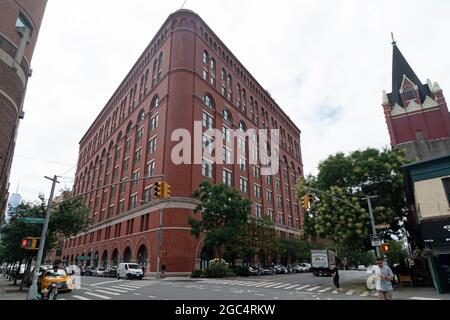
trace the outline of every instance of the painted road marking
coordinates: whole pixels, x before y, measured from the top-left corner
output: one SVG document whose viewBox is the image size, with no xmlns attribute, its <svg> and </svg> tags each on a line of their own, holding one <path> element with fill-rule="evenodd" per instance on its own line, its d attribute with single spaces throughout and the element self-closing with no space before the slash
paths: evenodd
<svg viewBox="0 0 450 320">
<path fill-rule="evenodd" d="M 120 296 L 120 293 L 113 292 L 101 290 L 94 290 L 97 292 L 103 293 L 116 296 Z"/>
<path fill-rule="evenodd" d="M 354 290 L 350 290 L 345 294 L 347 295 L 351 295 L 356 291 Z"/>
<path fill-rule="evenodd" d="M 316 290 L 322 287 L 318 286 L 315 286 L 317 287 L 313 287 L 306 290 L 310 292 L 311 292 Z"/>
<path fill-rule="evenodd" d="M 300 285 L 297 284 L 295 285 L 293 285 L 285 288 L 283 289 L 288 290 L 296 287 Z"/>
<path fill-rule="evenodd" d="M 123 293 L 127 293 L 129 292 L 125 290 L 121 290 L 112 288 L 104 288 L 110 290 L 117 292 Z"/>
<path fill-rule="evenodd" d="M 274 289 L 282 288 L 288 286 L 293 285 L 289 283 L 288 283 L 286 284 L 285 284 L 274 287 Z"/>
<path fill-rule="evenodd" d="M 443 300 L 441 299 L 435 298 L 419 297 L 411 297 L 408 299 L 415 300 Z"/>
<path fill-rule="evenodd" d="M 324 289 L 318 291 L 319 293 L 323 293 L 328 291 L 332 289 L 332 287 L 328 287 Z"/>
<path fill-rule="evenodd" d="M 105 299 L 112 299 L 109 297 L 105 296 L 89 292 L 87 292 L 85 293 L 93 296 L 94 296 L 98 298 Z"/>
<path fill-rule="evenodd" d="M 125 290 L 127 292 L 132 291 L 135 289 L 126 288 L 119 286 L 115 286 L 112 288 L 120 289 L 121 290 Z"/>
<path fill-rule="evenodd" d="M 92 286 L 96 286 L 104 284 L 107 284 L 121 282 L 125 282 L 122 280 L 114 280 L 116 281 L 111 281 L 103 282 L 90 285 Z"/>
<path fill-rule="evenodd" d="M 307 288 L 311 286 L 312 285 L 304 285 L 304 286 L 297 288 L 296 291 L 301 290 L 305 288 Z"/>
<path fill-rule="evenodd" d="M 262 287 L 269 288 L 279 285 L 284 284 L 282 283 L 274 283 L 276 284 L 272 284 L 264 286 Z"/>
<path fill-rule="evenodd" d="M 360 295 L 360 296 L 365 297 L 369 296 L 369 292 L 365 292 Z"/>
<path fill-rule="evenodd" d="M 91 300 L 91 299 L 81 296 L 75 295 L 71 296 L 73 297 L 80 300 Z"/>
<path fill-rule="evenodd" d="M 273 282 L 265 282 L 261 283 L 255 286 L 255 287 L 259 287 L 271 284 L 273 284 Z"/>
</svg>

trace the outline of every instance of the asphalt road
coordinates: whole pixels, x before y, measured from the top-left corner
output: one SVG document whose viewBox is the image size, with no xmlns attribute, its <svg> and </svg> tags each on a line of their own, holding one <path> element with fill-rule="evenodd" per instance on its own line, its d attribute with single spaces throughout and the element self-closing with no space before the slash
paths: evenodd
<svg viewBox="0 0 450 320">
<path fill-rule="evenodd" d="M 364 285 L 368 275 L 364 272 L 352 271 L 340 271 L 341 289 L 337 291 L 333 286 L 331 277 L 314 277 L 311 273 L 240 278 L 216 279 L 210 279 L 168 278 L 160 280 L 120 280 L 108 278 L 81 277 L 81 288 L 69 293 L 59 293 L 58 300 L 347 300 L 376 299 L 372 293 L 368 292 Z"/>
</svg>

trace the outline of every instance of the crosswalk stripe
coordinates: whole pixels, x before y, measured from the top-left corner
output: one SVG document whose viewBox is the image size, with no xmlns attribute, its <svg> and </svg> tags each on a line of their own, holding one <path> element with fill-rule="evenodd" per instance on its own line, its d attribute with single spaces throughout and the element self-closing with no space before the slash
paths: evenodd
<svg viewBox="0 0 450 320">
<path fill-rule="evenodd" d="M 104 289 L 111 290 L 117 292 L 123 293 L 127 293 L 129 291 L 123 290 L 122 290 L 111 288 L 102 288 Z"/>
<path fill-rule="evenodd" d="M 274 287 L 274 289 L 282 288 L 288 286 L 292 284 L 288 283 L 286 284 L 285 284 Z"/>
<path fill-rule="evenodd" d="M 294 285 L 284 288 L 286 290 L 292 289 L 300 285 L 297 284 L 295 285 Z"/>
<path fill-rule="evenodd" d="M 271 282 L 265 282 L 261 283 L 255 286 L 255 287 L 259 287 L 271 284 L 274 284 Z"/>
<path fill-rule="evenodd" d="M 345 294 L 348 295 L 352 295 L 355 291 L 354 290 L 350 290 Z"/>
<path fill-rule="evenodd" d="M 97 292 L 103 293 L 116 296 L 120 296 L 120 293 L 113 292 L 101 290 L 94 290 Z"/>
<path fill-rule="evenodd" d="M 365 292 L 363 293 L 359 296 L 366 297 L 369 295 L 369 292 Z"/>
<path fill-rule="evenodd" d="M 328 287 L 324 289 L 318 291 L 319 293 L 323 293 L 328 291 L 332 289 L 332 287 Z"/>
<path fill-rule="evenodd" d="M 338 294 L 340 291 L 340 289 L 337 289 L 332 292 L 334 294 Z"/>
<path fill-rule="evenodd" d="M 132 289 L 134 290 L 139 289 L 141 288 L 139 287 L 127 285 L 119 285 L 115 287 L 120 287 Z"/>
<path fill-rule="evenodd" d="M 246 284 L 243 285 L 246 286 L 250 286 L 248 287 L 254 286 L 260 283 L 258 282 L 250 282 Z"/>
<path fill-rule="evenodd" d="M 124 290 L 128 292 L 128 291 L 132 291 L 135 289 L 121 287 L 117 286 L 112 287 L 114 288 Z"/>
<path fill-rule="evenodd" d="M 75 295 L 74 295 L 71 297 L 81 300 L 91 300 L 91 299 L 81 296 Z"/>
<path fill-rule="evenodd" d="M 302 286 L 296 289 L 296 291 L 304 289 L 309 287 L 312 285 L 305 285 L 303 286 Z"/>
<path fill-rule="evenodd" d="M 94 296 L 98 298 L 105 299 L 112 299 L 109 297 L 105 296 L 89 292 L 87 292 L 85 293 L 93 296 Z"/>
<path fill-rule="evenodd" d="M 66 300 L 68 299 L 62 298 L 58 298 L 58 300 Z"/>
<path fill-rule="evenodd" d="M 317 287 L 313 287 L 306 290 L 310 292 L 311 292 L 316 290 L 322 287 L 318 286 L 315 286 Z"/>
<path fill-rule="evenodd" d="M 276 284 L 272 284 L 264 286 L 262 287 L 266 288 L 269 288 L 279 285 L 283 284 L 281 283 L 274 283 Z"/>
<path fill-rule="evenodd" d="M 420 297 L 411 297 L 408 299 L 413 300 L 442 300 L 438 298 L 434 298 Z"/>
</svg>

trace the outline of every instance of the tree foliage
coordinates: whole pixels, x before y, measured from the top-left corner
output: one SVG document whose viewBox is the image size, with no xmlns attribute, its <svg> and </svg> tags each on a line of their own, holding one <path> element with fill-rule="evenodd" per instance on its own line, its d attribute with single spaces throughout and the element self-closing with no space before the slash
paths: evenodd
<svg viewBox="0 0 450 320">
<path fill-rule="evenodd" d="M 319 172 L 317 176 L 310 176 L 299 182 L 298 189 L 299 198 L 310 192 L 307 188 L 311 187 L 328 193 L 332 196 L 317 194 L 316 200 L 311 203 L 310 209 L 304 220 L 305 228 L 305 234 L 326 236 L 336 244 L 357 251 L 370 247 L 369 236 L 372 232 L 368 215 L 367 201 L 362 199 L 368 195 L 379 197 L 372 200 L 373 210 L 376 224 L 390 224 L 391 228 L 381 234 L 383 238 L 389 239 L 394 235 L 400 236 L 402 232 L 406 202 L 403 183 L 403 176 L 401 168 L 406 162 L 403 152 L 397 149 L 380 151 L 376 149 L 370 148 L 363 151 L 356 151 L 347 155 L 340 153 L 330 156 L 319 164 Z M 351 204 L 351 206 L 337 199 L 342 199 Z"/>
<path fill-rule="evenodd" d="M 242 197 L 238 191 L 223 184 L 213 185 L 206 181 L 202 181 L 198 190 L 194 191 L 193 196 L 199 202 L 193 213 L 201 213 L 201 219 L 197 219 L 193 217 L 188 217 L 188 222 L 191 227 L 191 233 L 199 238 L 201 233 L 205 233 L 205 246 L 214 250 L 214 254 L 216 258 L 223 258 L 226 252 L 230 259 L 242 250 L 245 244 L 246 230 L 251 210 L 251 201 Z"/>
</svg>

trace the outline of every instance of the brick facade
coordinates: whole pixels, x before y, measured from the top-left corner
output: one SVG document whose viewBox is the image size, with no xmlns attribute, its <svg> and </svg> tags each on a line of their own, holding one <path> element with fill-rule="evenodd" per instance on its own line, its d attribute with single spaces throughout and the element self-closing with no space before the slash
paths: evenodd
<svg viewBox="0 0 450 320">
<path fill-rule="evenodd" d="M 223 183 L 223 169 L 232 172 L 231 185 L 239 190 L 243 178 L 247 183 L 247 190 L 241 193 L 254 201 L 253 214 L 268 215 L 270 209 L 280 237 L 300 236 L 301 214 L 294 190 L 296 179 L 303 174 L 300 143 L 300 131 L 275 102 L 239 62 L 198 15 L 188 10 L 178 10 L 168 18 L 80 142 L 80 150 L 74 188 L 74 195 L 86 194 L 86 203 L 91 210 L 93 224 L 88 232 L 65 241 L 63 255 L 65 260 L 74 263 L 77 256 L 91 256 L 91 264 L 101 263 L 109 266 L 122 261 L 138 262 L 145 266 L 148 273 L 156 272 L 157 233 L 159 225 L 159 208 L 164 205 L 162 250 L 168 253 L 162 259 L 171 274 L 185 274 L 200 266 L 203 243 L 191 235 L 187 219 L 192 213 L 196 203 L 191 197 L 193 190 L 197 189 L 201 180 L 206 179 L 214 183 Z M 199 164 L 174 164 L 171 158 L 172 150 L 180 142 L 171 140 L 172 133 L 179 128 L 194 133 L 194 121 L 211 123 L 213 128 L 236 130 L 241 126 L 248 128 L 279 128 L 281 137 L 279 174 L 272 177 L 269 185 L 266 176 L 260 176 L 250 164 L 243 171 L 238 164 L 214 164 L 209 172 Z M 171 201 L 167 204 L 153 198 L 153 185 L 158 179 L 141 180 L 137 183 L 125 183 L 114 188 L 108 185 L 138 177 L 142 178 L 154 174 L 164 174 L 171 187 Z M 273 195 L 270 204 L 266 195 L 269 190 Z M 256 193 L 256 185 L 260 187 L 260 197 Z"/>
<path fill-rule="evenodd" d="M 24 97 L 30 71 L 30 64 L 37 39 L 47 0 L 1 0 L 0 5 L 0 216 L 2 220 L 6 207 L 8 198 L 9 178 L 18 126 L 22 111 Z M 23 52 L 19 49 L 24 46 Z"/>
</svg>

